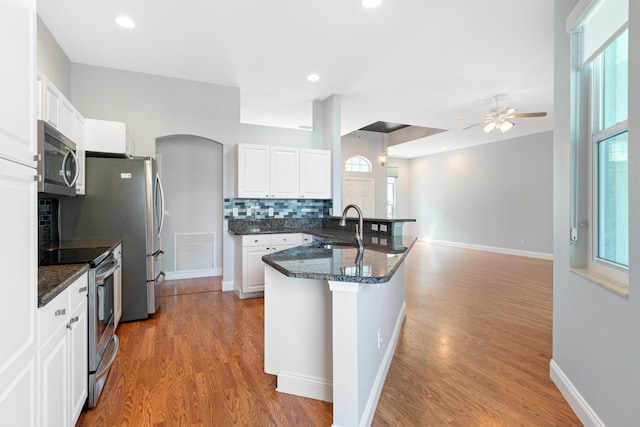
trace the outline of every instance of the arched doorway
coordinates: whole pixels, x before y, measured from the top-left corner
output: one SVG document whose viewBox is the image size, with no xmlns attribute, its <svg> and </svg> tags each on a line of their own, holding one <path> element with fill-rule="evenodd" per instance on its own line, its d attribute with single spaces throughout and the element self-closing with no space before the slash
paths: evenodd
<svg viewBox="0 0 640 427">
<path fill-rule="evenodd" d="M 160 175 L 163 182 L 165 197 L 165 222 L 161 238 L 161 246 L 165 252 L 162 267 L 166 274 L 167 280 L 188 279 L 222 275 L 223 257 L 222 243 L 223 205 L 223 147 L 221 143 L 202 137 L 190 135 L 172 135 L 156 139 L 156 150 Z"/>
</svg>

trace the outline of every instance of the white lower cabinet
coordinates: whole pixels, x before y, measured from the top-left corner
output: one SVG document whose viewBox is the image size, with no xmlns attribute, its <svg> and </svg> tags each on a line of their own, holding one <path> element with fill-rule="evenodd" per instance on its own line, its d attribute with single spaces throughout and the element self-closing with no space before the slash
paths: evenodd
<svg viewBox="0 0 640 427">
<path fill-rule="evenodd" d="M 37 358 L 38 382 L 38 426 L 74 426 L 78 419 L 88 395 L 88 331 L 87 308 L 87 273 L 84 274 L 46 305 L 38 309 L 38 354 Z"/>
<path fill-rule="evenodd" d="M 243 294 L 247 293 L 262 292 L 264 289 L 264 263 L 261 256 L 271 253 L 295 247 L 300 245 L 302 240 L 302 233 L 284 233 L 282 234 L 276 234 L 246 235 L 241 237 L 242 255 L 242 287 L 241 291 Z"/>
</svg>

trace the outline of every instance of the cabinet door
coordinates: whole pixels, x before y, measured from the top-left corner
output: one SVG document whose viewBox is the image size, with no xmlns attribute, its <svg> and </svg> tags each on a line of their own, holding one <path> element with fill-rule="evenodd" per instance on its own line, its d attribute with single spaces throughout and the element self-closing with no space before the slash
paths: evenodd
<svg viewBox="0 0 640 427">
<path fill-rule="evenodd" d="M 35 66 L 36 50 L 36 0 L 2 0 L 0 4 L 0 52 L 2 52 L 2 65 L 0 69 L 0 93 L 2 97 L 0 104 L 0 157 L 35 167 L 34 156 L 36 152 L 35 126 L 36 112 L 36 71 Z"/>
<path fill-rule="evenodd" d="M 264 263 L 261 257 L 269 252 L 269 247 L 243 247 L 243 287 L 242 292 L 254 292 L 263 291 L 264 287 Z"/>
<path fill-rule="evenodd" d="M 120 319 L 122 315 L 122 272 L 122 245 L 118 245 L 114 252 L 115 259 L 117 260 L 118 264 L 116 271 L 114 274 L 114 317 L 115 327 L 117 328 Z"/>
<path fill-rule="evenodd" d="M 244 198 L 265 198 L 270 197 L 270 147 L 261 145 L 238 144 L 237 187 L 237 197 Z"/>
<path fill-rule="evenodd" d="M 300 171 L 299 162 L 299 149 L 288 147 L 271 147 L 270 152 L 270 196 L 276 198 L 291 198 L 296 199 L 300 196 L 299 183 L 299 175 Z"/>
<path fill-rule="evenodd" d="M 39 426 L 69 426 L 68 378 L 69 372 L 68 343 L 66 337 L 67 329 L 65 324 L 59 326 L 44 346 L 38 351 L 39 381 Z"/>
<path fill-rule="evenodd" d="M 44 82 L 43 118 L 46 121 L 54 127 L 62 132 L 61 127 L 61 98 L 62 96 L 58 89 L 51 83 L 49 79 L 45 77 Z"/>
<path fill-rule="evenodd" d="M 88 396 L 88 329 L 87 306 L 87 300 L 85 297 L 83 300 L 70 315 L 69 323 L 67 325 L 68 329 L 69 375 L 70 373 L 69 390 L 70 400 L 69 404 L 70 414 L 70 425 L 74 425 L 79 417 Z M 86 276 L 84 280 L 86 285 Z"/>
<path fill-rule="evenodd" d="M 121 154 L 127 154 L 127 139 L 126 124 L 122 122 L 109 121 L 105 120 L 85 119 L 85 151 Z"/>
<path fill-rule="evenodd" d="M 8 203 L 0 212 L 0 271 L 2 271 L 2 298 L 0 298 L 0 334 L 2 341 L 0 348 L 0 425 L 36 425 L 35 417 L 36 373 L 35 367 L 36 355 L 37 264 L 37 188 L 34 179 L 35 169 L 2 159 L 0 159 L 0 199 Z M 5 3 L 0 2 L 0 11 Z"/>
<path fill-rule="evenodd" d="M 306 149 L 300 149 L 300 197 L 311 199 L 331 199 L 331 152 L 326 150 Z"/>
<path fill-rule="evenodd" d="M 60 132 L 75 142 L 74 128 L 75 114 L 75 109 L 71 103 L 62 95 L 60 95 L 60 124 L 59 128 Z"/>
</svg>

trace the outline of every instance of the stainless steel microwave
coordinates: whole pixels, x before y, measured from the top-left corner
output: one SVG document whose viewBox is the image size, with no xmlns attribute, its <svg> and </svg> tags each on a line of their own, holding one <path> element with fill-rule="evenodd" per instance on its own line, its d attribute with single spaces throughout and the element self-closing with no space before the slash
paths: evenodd
<svg viewBox="0 0 640 427">
<path fill-rule="evenodd" d="M 38 192 L 56 195 L 75 196 L 76 192 L 76 184 L 79 174 L 79 164 L 76 154 L 76 144 L 45 121 L 38 120 L 38 164 L 37 168 L 38 172 Z"/>
</svg>

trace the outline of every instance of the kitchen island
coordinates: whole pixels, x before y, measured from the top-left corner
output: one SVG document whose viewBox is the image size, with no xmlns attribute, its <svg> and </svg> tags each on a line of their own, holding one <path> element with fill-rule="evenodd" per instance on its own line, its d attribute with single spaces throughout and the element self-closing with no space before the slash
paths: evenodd
<svg viewBox="0 0 640 427">
<path fill-rule="evenodd" d="M 404 260 L 415 242 L 414 237 L 396 236 L 384 245 L 373 243 L 371 237 L 365 237 L 365 247 L 360 251 L 349 239 L 329 239 L 263 256 L 265 264 L 265 372 L 277 375 L 277 391 L 333 402 L 333 426 L 357 426 L 370 424 L 391 362 L 406 310 L 404 291 Z"/>
</svg>

